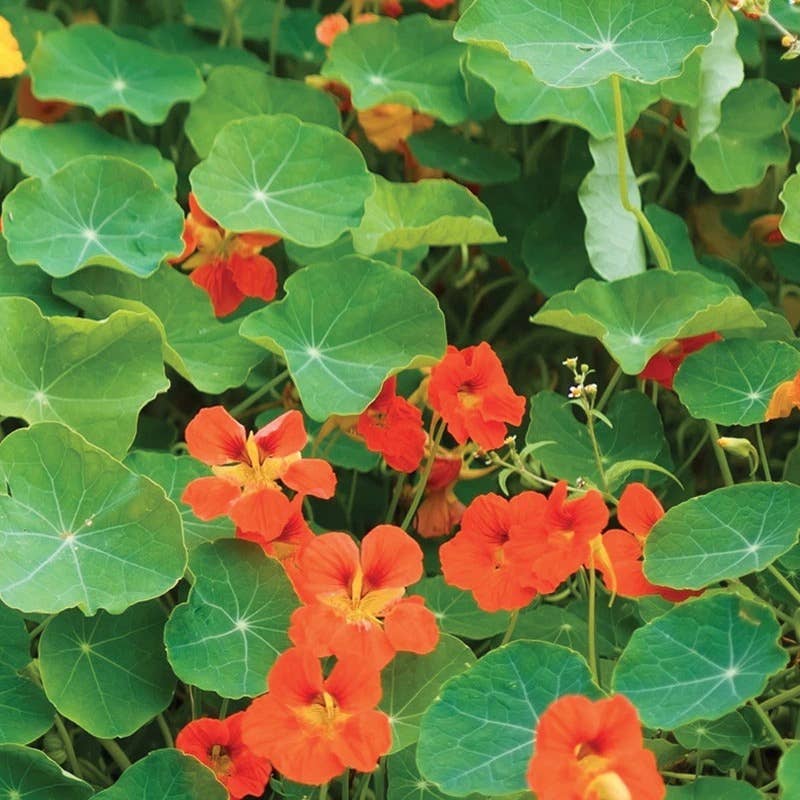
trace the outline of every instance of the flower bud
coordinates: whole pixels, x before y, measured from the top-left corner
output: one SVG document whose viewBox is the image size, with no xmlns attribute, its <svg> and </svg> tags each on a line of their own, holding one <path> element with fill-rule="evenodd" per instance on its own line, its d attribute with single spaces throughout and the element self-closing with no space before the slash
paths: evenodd
<svg viewBox="0 0 800 800">
<path fill-rule="evenodd" d="M 722 437 L 717 440 L 717 444 L 725 451 L 740 458 L 758 459 L 757 450 L 750 441 L 744 438 Z"/>
</svg>

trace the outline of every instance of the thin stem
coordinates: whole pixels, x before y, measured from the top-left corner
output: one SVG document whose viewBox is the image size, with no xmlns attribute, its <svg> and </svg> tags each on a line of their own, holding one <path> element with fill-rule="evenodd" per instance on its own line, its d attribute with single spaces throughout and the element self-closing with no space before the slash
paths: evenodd
<svg viewBox="0 0 800 800">
<path fill-rule="evenodd" d="M 349 800 L 350 796 L 350 770 L 346 769 L 341 779 L 341 800 Z"/>
<path fill-rule="evenodd" d="M 94 779 L 95 782 L 105 787 L 110 787 L 112 784 L 112 780 L 87 759 L 78 757 L 78 761 L 85 774 L 87 774 Z"/>
<path fill-rule="evenodd" d="M 284 12 L 285 4 L 286 0 L 277 0 L 274 10 L 274 14 L 272 22 L 270 43 L 269 48 L 270 70 L 272 75 L 276 75 L 279 37 L 280 31 L 280 25 Z"/>
<path fill-rule="evenodd" d="M 774 565 L 769 565 L 767 569 L 776 579 L 787 592 L 791 595 L 794 600 L 800 604 L 800 593 L 783 575 Z"/>
<path fill-rule="evenodd" d="M 733 486 L 735 483 L 726 457 L 724 452 L 718 443 L 720 437 L 718 428 L 714 422 L 708 420 L 707 424 L 715 456 L 716 457 L 723 480 L 726 486 Z"/>
<path fill-rule="evenodd" d="M 657 205 L 664 206 L 677 187 L 684 172 L 690 161 L 691 153 L 689 148 L 687 147 L 676 170 L 673 172 L 663 190 L 659 196 L 657 201 Z"/>
<path fill-rule="evenodd" d="M 4 131 L 10 122 L 17 105 L 17 100 L 19 92 L 20 80 L 18 79 L 15 83 L 3 114 L 2 119 L 0 119 L 0 131 Z"/>
<path fill-rule="evenodd" d="M 385 520 L 387 524 L 393 521 L 406 480 L 406 473 L 400 473 L 397 478 Z"/>
<path fill-rule="evenodd" d="M 763 439 L 761 424 L 757 423 L 755 427 L 757 444 L 762 467 L 766 480 L 770 482 L 773 480 L 771 472 Z"/>
<path fill-rule="evenodd" d="M 520 306 L 531 299 L 536 290 L 531 283 L 525 281 L 520 283 L 519 287 L 509 294 L 503 304 L 499 306 L 493 315 L 480 329 L 480 338 L 485 341 L 491 341 L 500 329 L 508 320 L 511 315 Z"/>
<path fill-rule="evenodd" d="M 432 444 L 430 453 L 424 469 L 421 475 L 411 504 L 406 514 L 400 527 L 404 530 L 408 530 L 408 528 L 412 522 L 422 499 L 436 456 L 438 449 L 446 427 L 443 421 L 438 425 L 438 431 L 435 425 L 440 421 L 436 418 L 432 424 L 432 431 L 436 431 L 432 437 Z"/>
<path fill-rule="evenodd" d="M 31 641 L 37 638 L 46 628 L 56 615 L 55 614 L 49 616 L 38 625 L 29 633 L 29 637 Z"/>
<path fill-rule="evenodd" d="M 772 738 L 777 747 L 783 752 L 787 752 L 789 748 L 780 733 L 772 722 L 769 716 L 755 700 L 751 700 L 749 704 L 757 714 Z"/>
<path fill-rule="evenodd" d="M 126 134 L 129 140 L 133 143 L 138 143 L 138 139 L 135 133 L 130 115 L 126 110 L 122 112 Z"/>
<path fill-rule="evenodd" d="M 591 406 L 586 408 L 587 418 L 587 431 L 592 444 L 596 467 L 600 476 L 602 487 L 605 494 L 610 494 L 609 488 L 602 459 L 602 455 L 596 435 L 594 423 L 594 418 Z"/>
<path fill-rule="evenodd" d="M 227 715 L 229 704 L 229 699 L 224 697 L 220 706 L 219 717 L 220 720 L 224 720 Z"/>
<path fill-rule="evenodd" d="M 438 259 L 422 278 L 422 284 L 430 289 L 434 282 L 449 265 L 457 249 L 456 247 L 450 247 L 439 260 Z"/>
<path fill-rule="evenodd" d="M 599 677 L 597 661 L 596 614 L 596 573 L 594 567 L 594 555 L 592 551 L 590 555 L 588 583 L 588 609 L 587 613 L 588 635 L 588 663 L 595 683 L 598 683 Z"/>
<path fill-rule="evenodd" d="M 174 740 L 166 720 L 163 714 L 158 714 L 156 718 L 157 724 L 160 730 L 166 747 L 169 748 L 174 748 Z"/>
<path fill-rule="evenodd" d="M 516 627 L 519 616 L 519 609 L 514 609 L 510 614 L 509 622 L 501 642 L 501 646 L 506 645 L 510 641 Z"/>
<path fill-rule="evenodd" d="M 236 417 L 256 403 L 256 402 L 289 377 L 289 370 L 285 369 L 272 379 L 241 402 L 232 408 L 230 412 L 231 416 Z"/>
<path fill-rule="evenodd" d="M 377 769 L 373 772 L 375 796 L 376 800 L 385 800 L 385 766 L 384 759 L 379 759 Z"/>
<path fill-rule="evenodd" d="M 690 781 L 689 782 L 697 780 L 697 776 L 693 774 L 685 773 L 680 773 L 661 770 L 661 775 L 664 777 L 676 780 Z"/>
<path fill-rule="evenodd" d="M 98 741 L 103 747 L 122 771 L 131 766 L 131 761 L 116 741 L 112 739 L 98 739 Z"/>
<path fill-rule="evenodd" d="M 618 384 L 623 374 L 621 367 L 617 367 L 617 368 L 606 386 L 595 407 L 598 411 L 602 411 Z"/>
<path fill-rule="evenodd" d="M 72 770 L 76 777 L 83 779 L 83 773 L 79 762 L 76 755 L 70 735 L 60 715 L 55 714 L 54 719 L 54 725 L 63 743 L 66 754 Z"/>
<path fill-rule="evenodd" d="M 352 518 L 358 482 L 358 472 L 355 470 L 352 471 L 351 482 L 345 512 L 348 530 L 352 530 Z"/>
<path fill-rule="evenodd" d="M 327 800 L 328 794 L 329 783 L 325 782 L 320 788 L 319 795 L 319 800 Z"/>
<path fill-rule="evenodd" d="M 780 706 L 789 701 L 799 696 L 800 696 L 800 683 L 791 688 L 784 691 L 765 701 L 760 704 L 763 710 L 767 711 Z"/>
<path fill-rule="evenodd" d="M 635 216 L 653 253 L 659 268 L 672 271 L 669 254 L 663 243 L 642 211 L 631 204 L 629 195 L 627 175 L 628 157 L 624 125 L 623 102 L 619 75 L 611 75 L 614 104 L 617 152 L 618 160 L 618 179 L 620 198 L 623 208 Z"/>
</svg>

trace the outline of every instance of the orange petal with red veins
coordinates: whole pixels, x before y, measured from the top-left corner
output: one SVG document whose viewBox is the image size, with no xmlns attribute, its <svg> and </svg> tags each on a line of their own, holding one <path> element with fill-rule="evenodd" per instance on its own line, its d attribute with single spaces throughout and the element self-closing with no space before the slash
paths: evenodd
<svg viewBox="0 0 800 800">
<path fill-rule="evenodd" d="M 189 453 L 195 458 L 211 466 L 218 466 L 234 462 L 244 461 L 245 457 L 246 430 L 222 406 L 217 405 L 200 410 L 188 424 L 185 433 L 185 439 Z"/>
<path fill-rule="evenodd" d="M 302 549 L 299 559 L 299 571 L 302 576 L 302 590 L 315 594 L 329 594 L 343 591 L 349 592 L 351 583 L 360 566 L 358 545 L 347 534 L 340 532 L 328 532 L 317 537 Z"/>
<path fill-rule="evenodd" d="M 646 537 L 656 522 L 664 516 L 664 509 L 654 494 L 643 483 L 632 483 L 626 487 L 621 497 L 617 510 L 617 517 L 622 526 L 632 533 L 640 537 Z"/>
<path fill-rule="evenodd" d="M 423 553 L 418 543 L 402 529 L 393 525 L 378 525 L 365 536 L 361 545 L 361 561 L 366 583 L 370 589 L 378 589 L 396 587 L 405 587 L 418 581 L 423 575 Z"/>
<path fill-rule="evenodd" d="M 226 263 L 218 259 L 213 259 L 194 269 L 190 274 L 190 280 L 205 291 L 208 295 L 212 303 L 215 315 L 219 317 L 226 316 L 236 310 L 246 297 L 234 281 L 233 276 Z"/>
<path fill-rule="evenodd" d="M 229 257 L 228 266 L 233 280 L 237 287 L 245 296 L 259 298 L 265 301 L 270 301 L 274 299 L 277 289 L 277 273 L 273 262 L 269 259 L 260 255 L 245 256 L 234 253 Z"/>
<path fill-rule="evenodd" d="M 213 476 L 199 478 L 192 481 L 187 485 L 181 497 L 182 501 L 190 506 L 194 514 L 200 519 L 205 521 L 228 514 L 232 504 L 242 495 L 239 487 Z"/>
<path fill-rule="evenodd" d="M 302 413 L 296 410 L 290 410 L 281 415 L 259 430 L 255 435 L 255 441 L 263 457 L 284 457 L 301 451 L 305 446 L 308 440 Z"/>
<path fill-rule="evenodd" d="M 291 464 L 289 468 L 281 478 L 284 484 L 290 488 L 301 493 L 325 499 L 329 499 L 334 495 L 337 481 L 335 473 L 328 462 L 320 459 L 302 459 Z"/>
<path fill-rule="evenodd" d="M 230 510 L 230 516 L 234 523 L 244 531 L 257 532 L 264 541 L 270 541 L 280 536 L 288 519 L 290 511 L 290 501 L 279 490 L 267 488 L 244 494 L 238 500 L 234 502 Z"/>
</svg>

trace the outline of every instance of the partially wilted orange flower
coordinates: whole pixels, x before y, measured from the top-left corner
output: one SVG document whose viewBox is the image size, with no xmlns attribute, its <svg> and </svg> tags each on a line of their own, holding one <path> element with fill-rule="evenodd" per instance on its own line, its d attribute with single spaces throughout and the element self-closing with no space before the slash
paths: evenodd
<svg viewBox="0 0 800 800">
<path fill-rule="evenodd" d="M 768 421 L 789 416 L 795 408 L 800 408 L 800 371 L 792 380 L 783 382 L 776 388 L 766 410 L 764 420 Z"/>
</svg>

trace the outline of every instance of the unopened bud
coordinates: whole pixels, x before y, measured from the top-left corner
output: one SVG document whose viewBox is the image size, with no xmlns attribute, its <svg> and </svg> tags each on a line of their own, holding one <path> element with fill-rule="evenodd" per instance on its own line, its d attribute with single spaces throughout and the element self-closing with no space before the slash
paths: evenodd
<svg viewBox="0 0 800 800">
<path fill-rule="evenodd" d="M 583 387 L 585 393 L 590 396 L 593 396 L 597 394 L 597 388 L 598 390 L 597 384 L 593 383 L 592 384 L 588 384 Z"/>
<path fill-rule="evenodd" d="M 744 438 L 722 437 L 717 440 L 717 444 L 725 451 L 740 458 L 757 459 L 758 455 L 756 449 L 750 441 Z"/>
<path fill-rule="evenodd" d="M 577 357 L 568 358 L 562 362 L 563 366 L 573 370 L 577 368 L 578 361 Z"/>
</svg>

